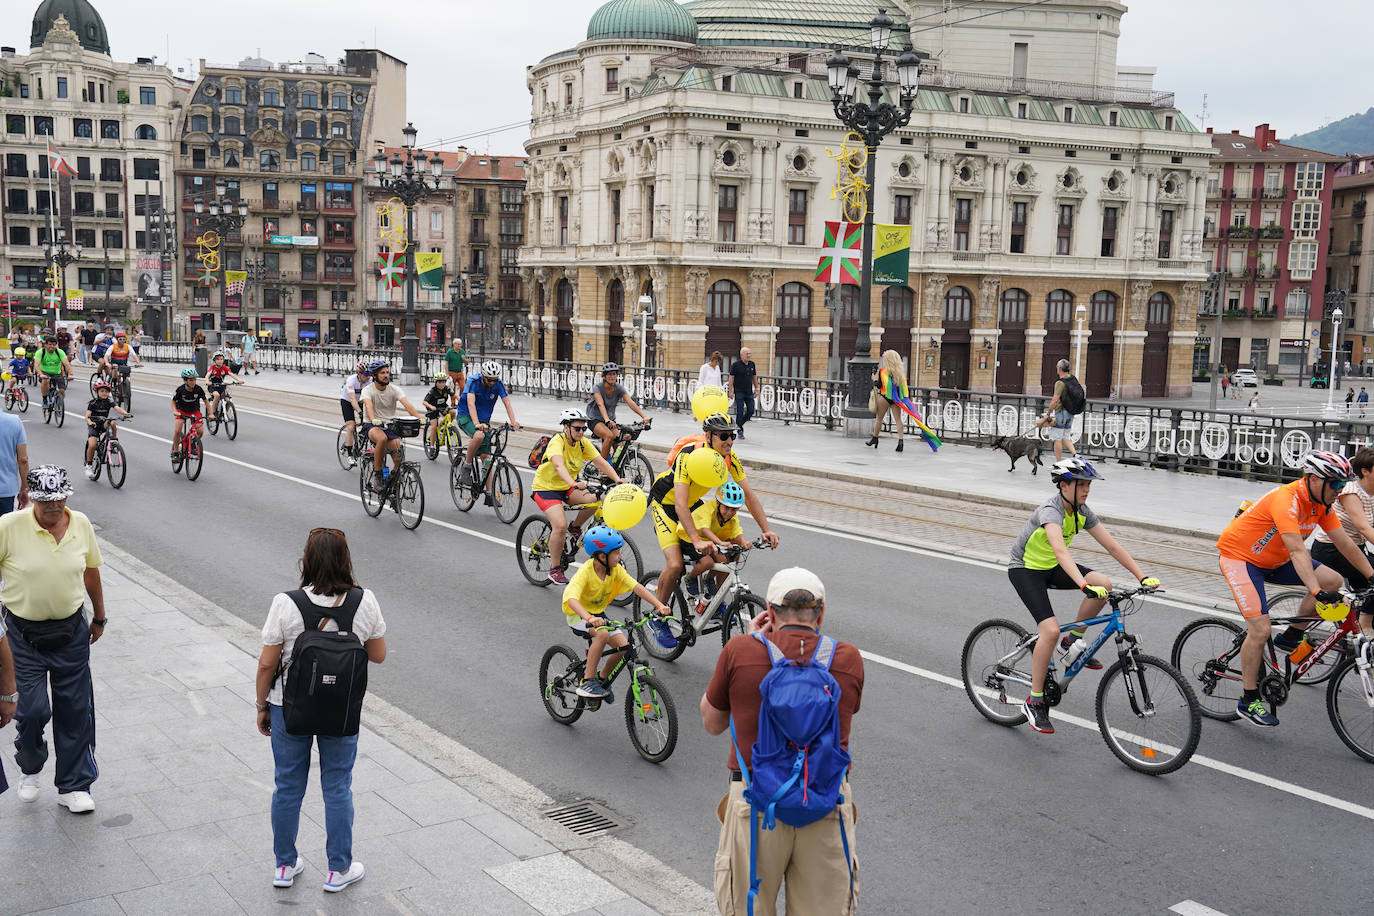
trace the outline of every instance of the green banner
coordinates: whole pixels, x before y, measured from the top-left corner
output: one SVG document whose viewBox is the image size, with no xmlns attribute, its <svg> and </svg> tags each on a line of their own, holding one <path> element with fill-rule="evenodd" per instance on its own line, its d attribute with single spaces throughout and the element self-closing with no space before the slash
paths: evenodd
<svg viewBox="0 0 1374 916">
<path fill-rule="evenodd" d="M 873 272 L 872 281 L 874 285 L 907 286 L 909 281 L 909 266 L 911 227 L 904 225 L 879 225 L 875 225 Z"/>
<path fill-rule="evenodd" d="M 418 252 L 414 254 L 415 266 L 419 279 L 419 288 L 426 290 L 442 290 L 443 273 L 442 266 L 442 254 L 433 252 Z"/>
</svg>

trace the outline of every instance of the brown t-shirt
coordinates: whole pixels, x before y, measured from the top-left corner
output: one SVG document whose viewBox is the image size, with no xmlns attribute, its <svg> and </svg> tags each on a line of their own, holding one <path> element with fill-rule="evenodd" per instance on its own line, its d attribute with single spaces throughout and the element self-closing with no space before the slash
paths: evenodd
<svg viewBox="0 0 1374 916">
<path fill-rule="evenodd" d="M 759 686 L 772 667 L 768 651 L 753 635 L 736 635 L 725 647 L 719 656 L 714 674 L 706 690 L 706 700 L 712 707 L 733 714 L 738 741 L 747 766 L 752 767 L 752 746 L 756 738 L 761 700 Z M 830 669 L 841 690 L 839 708 L 841 743 L 848 750 L 851 718 L 859 709 L 864 677 L 862 657 L 853 643 L 838 641 Z M 811 659 L 820 635 L 807 628 L 793 626 L 773 631 L 768 637 L 790 660 Z M 732 745 L 727 766 L 734 771 L 739 769 Z"/>
</svg>

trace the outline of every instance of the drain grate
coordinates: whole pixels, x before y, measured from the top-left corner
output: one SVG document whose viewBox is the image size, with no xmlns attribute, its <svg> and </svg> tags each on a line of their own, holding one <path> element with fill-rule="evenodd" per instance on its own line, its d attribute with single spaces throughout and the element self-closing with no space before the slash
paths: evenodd
<svg viewBox="0 0 1374 916">
<path fill-rule="evenodd" d="M 588 837 L 614 834 L 626 829 L 631 825 L 602 805 L 589 801 L 580 801 L 571 804 L 553 807 L 543 811 L 544 816 L 559 823 L 579 836 Z"/>
</svg>

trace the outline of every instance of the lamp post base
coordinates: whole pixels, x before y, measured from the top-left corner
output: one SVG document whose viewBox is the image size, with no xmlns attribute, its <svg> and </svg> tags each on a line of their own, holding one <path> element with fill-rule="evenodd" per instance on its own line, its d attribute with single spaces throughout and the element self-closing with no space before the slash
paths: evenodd
<svg viewBox="0 0 1374 916">
<path fill-rule="evenodd" d="M 844 412 L 845 422 L 845 437 L 850 438 L 869 438 L 872 434 L 874 415 L 868 408 L 870 394 L 873 390 L 872 376 L 878 370 L 878 361 L 870 357 L 852 357 L 847 364 L 848 394 Z"/>
<path fill-rule="evenodd" d="M 402 337 L 401 347 L 402 364 L 400 378 L 401 384 L 407 386 L 414 386 L 420 384 L 420 373 L 418 361 L 419 339 L 411 333 Z"/>
</svg>

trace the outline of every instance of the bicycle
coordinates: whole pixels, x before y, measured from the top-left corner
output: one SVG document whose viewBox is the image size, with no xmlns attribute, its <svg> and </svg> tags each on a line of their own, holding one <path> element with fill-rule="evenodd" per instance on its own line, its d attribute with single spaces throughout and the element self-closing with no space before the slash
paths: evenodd
<svg viewBox="0 0 1374 916">
<path fill-rule="evenodd" d="M 722 647 L 735 635 L 745 632 L 749 622 L 768 607 L 763 598 L 757 595 L 738 577 L 750 550 L 767 547 L 767 539 L 760 537 L 747 545 L 730 544 L 720 549 L 727 559 L 716 562 L 697 578 L 697 597 L 689 596 L 685 590 L 686 575 L 681 576 L 668 602 L 674 616 L 663 618 L 678 644 L 670 649 L 661 647 L 655 642 L 646 642 L 645 649 L 654 658 L 664 661 L 674 661 L 701 636 L 720 631 Z M 651 606 L 637 596 L 634 600 L 634 620 L 658 616 Z M 660 570 L 645 573 L 639 581 L 651 592 L 657 593 Z M 717 588 L 712 573 L 717 571 L 726 572 L 726 579 Z"/>
<path fill-rule="evenodd" d="M 1357 594 L 1342 590 L 1345 617 L 1333 622 L 1317 616 L 1270 617 L 1273 626 L 1312 621 L 1335 624 L 1315 634 L 1310 629 L 1297 648 L 1286 654 L 1275 648 L 1272 638 L 1265 643 L 1263 656 L 1267 672 L 1257 681 L 1261 698 L 1275 710 L 1289 699 L 1292 685 L 1327 682 L 1326 707 L 1333 729 L 1349 749 L 1364 760 L 1374 763 L 1374 672 L 1370 672 L 1369 642 L 1361 633 L 1354 608 L 1374 599 L 1374 588 Z M 1240 653 L 1247 629 L 1232 621 L 1220 618 L 1203 618 L 1187 624 L 1175 639 L 1171 657 L 1176 667 L 1200 686 L 1201 714 L 1220 721 L 1235 721 L 1241 716 L 1235 707 L 1243 692 Z M 1332 654 L 1336 661 L 1323 661 Z M 1318 677 L 1306 677 L 1315 670 Z"/>
<path fill-rule="evenodd" d="M 130 378 L 132 367 L 126 364 L 113 366 L 111 372 L 106 374 L 103 370 L 91 373 L 88 380 L 91 396 L 95 397 L 95 386 L 97 381 L 103 377 L 107 379 L 111 386 L 111 396 L 115 404 L 121 406 L 127 411 L 131 411 L 132 387 Z"/>
<path fill-rule="evenodd" d="M 582 547 L 582 532 L 574 534 L 570 525 L 559 563 L 553 563 L 549 542 L 552 527 L 547 518 L 541 513 L 526 518 L 517 531 L 515 546 L 518 564 L 522 573 L 531 584 L 546 588 L 552 581 L 547 573 L 556 565 L 568 570 Z M 595 503 L 573 505 L 565 502 L 563 506 L 565 513 L 572 513 L 595 505 L 594 517 L 583 530 L 602 523 L 601 500 L 613 484 L 605 480 L 590 487 Z M 621 532 L 626 543 L 621 565 L 638 582 L 643 574 L 642 556 L 637 546 L 627 533 Z M 610 603 L 618 607 L 629 606 L 634 596 L 630 593 L 615 599 Z"/>
<path fill-rule="evenodd" d="M 461 482 L 462 461 L 456 461 L 450 464 L 449 485 L 452 500 L 459 511 L 468 512 L 475 503 L 479 493 L 483 493 L 485 504 L 493 506 L 497 519 L 506 524 L 512 524 L 518 519 L 523 498 L 523 483 L 518 473 L 504 454 L 511 427 L 507 424 L 490 428 L 485 444 L 490 446 L 490 453 L 478 454 L 476 472 L 471 481 L 465 484 Z"/>
<path fill-rule="evenodd" d="M 1202 722 L 1198 700 L 1185 678 L 1167 661 L 1139 652 L 1137 637 L 1126 632 L 1124 617 L 1138 609 L 1137 595 L 1157 593 L 1160 589 L 1137 587 L 1111 590 L 1107 596 L 1111 612 L 1074 624 L 1076 629 L 1106 624 L 1096 639 L 1064 669 L 1061 680 L 1056 678 L 1056 664 L 1052 660 L 1043 690 L 1047 704 L 1057 707 L 1072 681 L 1110 638 L 1114 637 L 1119 659 L 1104 672 L 1096 695 L 1095 714 L 1102 737 L 1117 758 L 1135 771 L 1155 775 L 1170 773 L 1184 765 L 1196 751 Z M 1031 653 L 1040 636 L 1009 620 L 995 619 L 978 624 L 967 637 L 961 654 L 961 673 L 966 692 L 976 709 L 992 722 L 1012 728 L 1026 721 L 1022 707 L 1021 688 L 1029 692 L 1031 681 Z M 1017 697 L 1008 698 L 1008 686 L 1017 685 Z"/>
<path fill-rule="evenodd" d="M 461 431 L 454 421 L 452 409 L 440 411 L 434 442 L 430 441 L 429 433 L 434 420 L 426 418 L 422 433 L 426 457 L 432 461 L 436 460 L 441 448 L 445 450 L 452 464 L 462 450 Z"/>
<path fill-rule="evenodd" d="M 400 518 L 402 525 L 409 530 L 415 530 L 423 519 L 425 501 L 423 483 L 418 462 L 405 461 L 403 449 L 399 456 L 398 466 L 388 474 L 378 489 L 373 472 L 374 448 L 369 440 L 359 460 L 360 471 L 359 478 L 360 495 L 364 510 L 371 517 L 378 517 L 389 502 Z M 414 437 L 420 434 L 420 420 L 412 418 L 399 418 L 382 424 L 384 428 L 403 437 Z"/>
<path fill-rule="evenodd" d="M 65 383 L 54 379 L 49 382 L 48 394 L 43 398 L 42 413 L 45 424 L 55 420 L 55 427 L 62 428 L 65 417 Z"/>
<path fill-rule="evenodd" d="M 648 618 L 628 624 L 610 620 L 601 629 L 622 629 L 627 635 L 627 645 L 618 651 L 608 646 L 605 653 L 617 652 L 619 656 L 609 678 L 605 682 L 608 688 L 626 668 L 631 672 L 630 694 L 624 703 L 627 732 L 637 752 L 648 762 L 661 763 L 670 757 L 677 743 L 678 727 L 675 705 L 665 687 L 648 665 L 640 663 L 636 647 L 637 640 L 642 639 L 647 647 L 657 636 L 644 637 L 637 631 L 651 622 Z M 547 649 L 540 663 L 539 682 L 542 701 L 548 714 L 560 724 L 571 725 L 585 712 L 598 710 L 604 701 L 583 699 L 575 694 L 585 670 L 585 657 L 563 644 L 554 644 Z M 590 643 L 590 633 L 585 638 Z"/>
<path fill-rule="evenodd" d="M 232 401 L 232 397 L 229 390 L 230 386 L 226 386 L 216 404 L 213 412 L 206 419 L 208 429 L 212 436 L 216 434 L 222 424 L 229 440 L 235 440 L 237 432 L 237 413 Z M 243 383 L 235 381 L 232 385 L 238 385 Z"/>
<path fill-rule="evenodd" d="M 652 463 L 636 443 L 640 435 L 651 427 L 651 420 L 620 426 L 608 460 L 612 467 L 623 481 L 632 483 L 647 491 L 654 478 Z M 593 481 L 599 478 L 599 471 L 591 461 L 584 466 L 582 474 L 584 480 Z"/>
<path fill-rule="evenodd" d="M 30 401 L 29 395 L 23 386 L 24 379 L 16 379 L 5 390 L 4 401 L 6 410 L 12 410 L 16 404 L 21 412 L 27 412 Z"/>
<path fill-rule="evenodd" d="M 93 455 L 94 471 L 90 479 L 94 482 L 99 480 L 102 468 L 106 470 L 107 480 L 114 489 L 122 488 L 127 472 L 126 454 L 118 440 L 113 424 L 132 419 L 132 414 L 121 417 L 116 416 L 109 417 L 105 422 L 101 433 L 97 440 Z"/>
<path fill-rule="evenodd" d="M 361 453 L 359 442 L 361 426 L 361 420 L 354 423 L 353 437 L 354 441 L 352 445 L 347 444 L 348 432 L 348 422 L 341 423 L 336 440 L 336 457 L 343 470 L 352 472 L 356 467 Z"/>
<path fill-rule="evenodd" d="M 185 421 L 183 434 L 177 445 L 177 453 L 170 458 L 174 474 L 184 470 L 188 480 L 194 481 L 199 477 L 203 463 L 203 448 L 200 437 L 195 434 L 196 426 L 202 421 L 198 415 L 177 411 L 176 416 Z"/>
</svg>

